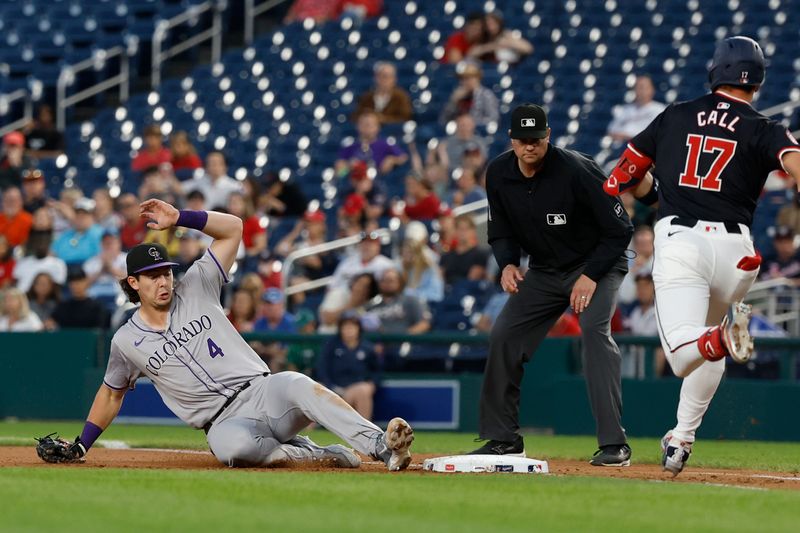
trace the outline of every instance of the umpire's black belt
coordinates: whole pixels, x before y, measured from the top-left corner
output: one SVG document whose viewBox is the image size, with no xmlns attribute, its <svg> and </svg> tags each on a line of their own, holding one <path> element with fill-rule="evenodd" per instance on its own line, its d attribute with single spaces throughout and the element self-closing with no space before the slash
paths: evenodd
<svg viewBox="0 0 800 533">
<path fill-rule="evenodd" d="M 251 380 L 246 382 L 229 397 L 222 406 L 211 418 L 202 428 L 206 434 L 207 434 L 216 420 L 232 402 L 236 399 L 239 394 L 250 387 L 253 380 Z M 268 376 L 271 373 L 265 372 L 261 375 L 264 377 Z"/>
<path fill-rule="evenodd" d="M 686 217 L 677 217 L 677 216 L 670 221 L 670 225 L 676 225 L 688 227 L 693 229 L 697 224 L 699 219 L 695 219 Z M 722 224 L 725 228 L 728 233 L 737 234 L 741 234 L 742 232 L 739 223 L 725 222 L 715 224 Z"/>
</svg>

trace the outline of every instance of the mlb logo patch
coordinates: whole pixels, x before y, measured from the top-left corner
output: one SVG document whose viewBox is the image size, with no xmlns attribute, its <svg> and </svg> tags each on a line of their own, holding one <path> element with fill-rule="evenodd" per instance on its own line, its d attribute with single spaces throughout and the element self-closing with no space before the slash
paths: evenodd
<svg viewBox="0 0 800 533">
<path fill-rule="evenodd" d="M 534 118 L 523 118 L 525 119 L 521 119 L 521 127 L 534 127 L 536 126 L 536 122 Z"/>
<path fill-rule="evenodd" d="M 716 109 L 721 110 L 725 110 L 730 109 L 730 104 L 726 102 L 719 102 L 716 107 Z"/>
<path fill-rule="evenodd" d="M 547 214 L 547 221 L 548 225 L 566 225 L 567 221 L 565 214 Z"/>
</svg>

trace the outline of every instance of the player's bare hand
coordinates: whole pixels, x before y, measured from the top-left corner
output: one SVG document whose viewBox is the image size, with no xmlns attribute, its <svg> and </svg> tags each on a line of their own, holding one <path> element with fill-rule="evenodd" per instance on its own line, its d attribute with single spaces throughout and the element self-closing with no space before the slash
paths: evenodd
<svg viewBox="0 0 800 533">
<path fill-rule="evenodd" d="M 502 270 L 501 281 L 501 286 L 504 291 L 513 294 L 518 292 L 518 282 L 522 281 L 524 278 L 518 267 L 513 265 L 508 265 Z"/>
<path fill-rule="evenodd" d="M 175 225 L 179 216 L 179 211 L 171 205 L 158 199 L 150 199 L 140 203 L 140 217 L 151 220 L 146 224 L 149 229 L 161 230 L 166 229 Z"/>
<path fill-rule="evenodd" d="M 596 288 L 596 283 L 590 278 L 585 275 L 581 275 L 576 282 L 573 287 L 570 298 L 570 304 L 575 313 L 579 314 L 586 310 L 590 303 Z"/>
</svg>

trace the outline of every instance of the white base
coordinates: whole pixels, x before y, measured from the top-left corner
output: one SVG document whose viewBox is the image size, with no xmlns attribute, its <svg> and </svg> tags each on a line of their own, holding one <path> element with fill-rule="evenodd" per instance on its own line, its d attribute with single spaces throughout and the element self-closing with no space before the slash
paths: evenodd
<svg viewBox="0 0 800 533">
<path fill-rule="evenodd" d="M 423 464 L 423 469 L 428 471 L 450 473 L 454 472 L 487 473 L 501 472 L 512 473 L 523 473 L 530 474 L 549 473 L 548 462 L 521 457 L 490 455 L 462 455 L 460 456 L 449 456 L 426 459 Z"/>
</svg>

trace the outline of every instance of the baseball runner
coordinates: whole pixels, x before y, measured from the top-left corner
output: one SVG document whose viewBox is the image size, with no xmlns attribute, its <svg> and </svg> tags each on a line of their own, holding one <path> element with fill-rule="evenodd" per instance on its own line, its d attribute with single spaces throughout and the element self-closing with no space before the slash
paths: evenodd
<svg viewBox="0 0 800 533">
<path fill-rule="evenodd" d="M 689 459 L 696 432 L 724 374 L 726 354 L 739 363 L 748 362 L 754 347 L 748 330 L 751 308 L 741 302 L 756 278 L 762 258 L 754 248 L 750 232 L 755 206 L 769 172 L 782 167 L 800 184 L 800 147 L 796 139 L 782 126 L 755 111 L 750 104 L 765 78 L 765 59 L 757 42 L 742 36 L 725 39 L 716 48 L 708 76 L 712 92 L 691 101 L 670 105 L 643 131 L 633 138 L 604 186 L 610 195 L 637 186 L 635 195 L 647 203 L 658 201 L 658 221 L 655 227 L 655 258 L 653 272 L 656 294 L 656 311 L 661 343 L 675 375 L 684 378 L 677 413 L 677 425 L 662 438 L 663 468 L 677 476 Z"/>
<path fill-rule="evenodd" d="M 173 284 L 172 265 L 162 245 L 146 243 L 134 247 L 127 256 L 127 278 L 119 282 L 131 300 L 142 305 L 114 335 L 105 377 L 97 393 L 82 434 L 72 443 L 58 439 L 42 439 L 37 449 L 43 459 L 53 462 L 80 460 L 117 415 L 126 391 L 133 388 L 138 377 L 150 378 L 167 406 L 185 423 L 205 431 L 210 449 L 219 461 L 231 467 L 268 465 L 276 462 L 324 460 L 340 467 L 353 468 L 360 466 L 360 457 L 344 445 L 320 446 L 297 433 L 314 421 L 332 431 L 362 454 L 385 462 L 389 470 L 403 470 L 410 464 L 413 430 L 402 418 L 391 419 L 385 432 L 364 418 L 333 392 L 302 374 L 290 371 L 271 375 L 269 369 L 228 321 L 220 304 L 220 290 L 235 259 L 242 233 L 242 222 L 236 217 L 216 212 L 182 211 L 154 198 L 140 204 L 141 216 L 149 219 L 148 228 L 163 230 L 175 225 L 200 230 L 215 239 L 203 257 L 195 262 L 178 285 Z"/>
</svg>

